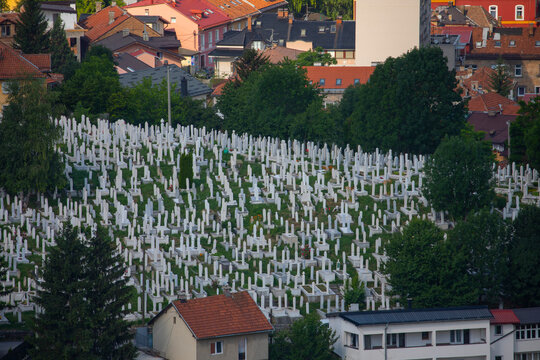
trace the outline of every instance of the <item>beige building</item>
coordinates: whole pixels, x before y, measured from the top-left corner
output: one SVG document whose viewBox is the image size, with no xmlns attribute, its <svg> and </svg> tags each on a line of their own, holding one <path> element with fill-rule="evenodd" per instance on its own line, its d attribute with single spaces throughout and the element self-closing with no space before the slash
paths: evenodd
<svg viewBox="0 0 540 360">
<path fill-rule="evenodd" d="M 370 66 L 383 62 L 389 57 L 397 57 L 416 47 L 430 45 L 430 25 L 431 9 L 429 0 L 356 0 L 356 27 L 355 46 L 356 52 L 355 57 L 357 66 Z"/>
<path fill-rule="evenodd" d="M 178 300 L 171 303 L 150 321 L 149 325 L 152 329 L 153 343 L 153 348 L 159 355 L 171 360 L 201 360 L 205 359 L 220 360 L 268 360 L 268 335 L 274 329 L 247 291 L 232 294 L 213 296 L 185 301 Z"/>
</svg>

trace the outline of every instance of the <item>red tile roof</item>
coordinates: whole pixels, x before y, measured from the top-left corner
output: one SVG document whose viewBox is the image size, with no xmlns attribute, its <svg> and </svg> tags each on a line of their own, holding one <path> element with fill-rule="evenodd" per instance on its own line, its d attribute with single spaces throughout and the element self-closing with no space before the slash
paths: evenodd
<svg viewBox="0 0 540 360">
<path fill-rule="evenodd" d="M 183 0 L 179 1 L 171 0 L 144 0 L 125 6 L 126 9 L 137 7 L 148 6 L 160 4 L 167 4 L 172 8 L 185 16 L 198 25 L 199 29 L 205 29 L 228 23 L 232 20 L 221 10 L 212 4 L 204 0 Z"/>
<path fill-rule="evenodd" d="M 519 109 L 519 105 L 515 102 L 494 92 L 489 93 L 485 93 L 473 98 L 469 101 L 468 106 L 469 111 L 480 112 L 487 112 L 491 111 L 500 112 L 507 115 L 515 115 Z"/>
<path fill-rule="evenodd" d="M 197 339 L 201 339 L 225 336 L 229 335 L 262 332 L 268 332 L 274 329 L 251 297 L 248 292 L 239 292 L 226 296 L 225 294 L 195 299 L 182 302 L 178 300 L 172 303 L 185 322 Z"/>
<path fill-rule="evenodd" d="M 40 71 L 45 72 L 50 72 L 51 70 L 51 54 L 23 54 L 24 57 L 32 63 L 39 68 Z"/>
<path fill-rule="evenodd" d="M 294 49 L 286 48 L 282 46 L 276 46 L 272 48 L 268 48 L 264 50 L 263 54 L 268 57 L 269 62 L 273 64 L 277 64 L 279 62 L 284 60 L 284 58 L 288 58 L 290 60 L 296 60 L 298 55 L 304 51 Z"/>
<path fill-rule="evenodd" d="M 86 35 L 90 40 L 92 42 L 97 40 L 103 35 L 123 22 L 131 16 L 127 14 L 124 14 L 124 10 L 117 6 L 109 6 L 96 13 L 91 15 L 84 21 L 83 25 L 87 30 Z M 113 22 L 109 24 L 110 20 L 110 12 L 114 13 Z"/>
<path fill-rule="evenodd" d="M 0 79 L 16 79 L 28 76 L 36 78 L 42 78 L 46 75 L 42 73 L 39 68 L 27 59 L 21 53 L 14 50 L 11 47 L 0 42 Z"/>
<path fill-rule="evenodd" d="M 0 24 L 7 23 L 9 23 L 16 24 L 18 20 L 19 16 L 19 14 L 17 13 L 1 13 L 0 16 Z"/>
<path fill-rule="evenodd" d="M 314 84 L 319 83 L 319 86 L 323 89 L 345 89 L 351 85 L 355 85 L 355 80 L 358 80 L 360 84 L 366 84 L 376 67 L 368 66 L 308 66 L 304 68 L 307 70 L 307 76 Z M 337 80 L 341 78 L 341 85 L 337 85 Z M 324 85 L 320 84 L 320 79 L 324 79 Z"/>
<path fill-rule="evenodd" d="M 520 321 L 513 311 L 514 310 L 508 309 L 494 309 L 490 310 L 494 318 L 490 321 L 492 325 L 493 324 L 516 324 L 520 323 Z"/>
<path fill-rule="evenodd" d="M 488 35 L 485 40 L 485 45 L 484 47 L 483 28 L 473 28 L 472 39 L 472 47 L 467 59 L 496 59 L 501 56 L 505 59 L 540 59 L 540 47 L 536 46 L 536 42 L 540 40 L 540 30 L 537 28 L 498 28 L 494 29 L 493 33 Z M 495 34 L 500 34 L 500 40 L 495 40 Z M 513 47 L 509 42 L 513 41 Z"/>
</svg>

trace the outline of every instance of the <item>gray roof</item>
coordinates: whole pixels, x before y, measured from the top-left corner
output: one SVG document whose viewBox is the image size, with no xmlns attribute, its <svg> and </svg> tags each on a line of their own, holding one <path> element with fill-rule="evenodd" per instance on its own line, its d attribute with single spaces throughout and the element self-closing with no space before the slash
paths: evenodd
<svg viewBox="0 0 540 360">
<path fill-rule="evenodd" d="M 135 15 L 135 18 L 145 23 L 156 23 L 159 21 L 161 21 L 167 24 L 169 23 L 168 21 L 163 18 L 159 16 L 141 15 Z"/>
<path fill-rule="evenodd" d="M 127 72 L 131 72 L 136 71 L 149 69 L 152 67 L 141 61 L 135 57 L 127 53 L 121 53 L 116 55 L 115 54 L 115 59 L 117 66 Z"/>
<path fill-rule="evenodd" d="M 244 49 L 228 49 L 216 48 L 207 55 L 210 57 L 224 57 L 228 58 L 230 57 L 234 58 L 243 56 Z"/>
<path fill-rule="evenodd" d="M 520 321 L 520 324 L 536 324 L 540 323 L 540 307 L 533 307 L 531 308 L 525 308 L 513 309 L 513 311 Z"/>
<path fill-rule="evenodd" d="M 494 318 L 487 307 L 479 306 L 473 307 L 438 308 L 430 309 L 418 309 L 396 310 L 375 311 L 353 312 L 347 312 L 337 313 L 333 316 L 338 316 L 351 322 L 356 325 L 371 325 L 393 323 L 403 323 L 426 322 L 445 321 L 468 320 L 474 320 L 489 319 Z"/>
<path fill-rule="evenodd" d="M 180 46 L 180 41 L 170 37 L 149 37 L 147 42 L 140 36 L 131 33 L 126 36 L 125 37 L 123 31 L 120 31 L 115 34 L 105 38 L 95 43 L 95 44 L 103 46 L 114 52 L 123 48 L 133 43 L 138 43 L 157 50 L 178 49 Z M 180 55 L 176 52 L 168 51 L 178 56 Z"/>
<path fill-rule="evenodd" d="M 77 11 L 68 5 L 51 3 L 43 2 L 39 3 L 39 4 L 42 11 L 48 11 L 66 13 L 76 13 Z"/>
<path fill-rule="evenodd" d="M 211 93 L 212 89 L 177 66 L 175 65 L 170 65 L 170 80 L 171 84 L 176 84 L 176 90 L 180 92 L 180 84 L 183 77 L 186 77 L 188 86 L 188 96 L 192 97 Z M 160 67 L 154 68 L 122 74 L 119 76 L 121 85 L 123 86 L 132 87 L 141 82 L 145 77 L 150 77 L 153 85 L 160 85 L 167 77 L 167 70 L 165 65 Z"/>
</svg>

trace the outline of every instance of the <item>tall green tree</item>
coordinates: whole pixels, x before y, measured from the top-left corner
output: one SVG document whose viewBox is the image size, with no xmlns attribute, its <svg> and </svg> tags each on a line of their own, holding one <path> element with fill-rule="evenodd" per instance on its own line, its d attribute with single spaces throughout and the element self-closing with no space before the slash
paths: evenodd
<svg viewBox="0 0 540 360">
<path fill-rule="evenodd" d="M 435 224 L 426 220 L 413 219 L 400 233 L 395 233 L 386 245 L 386 252 L 388 259 L 383 268 L 384 273 L 390 276 L 390 283 L 393 293 L 400 296 L 403 301 L 411 297 L 413 307 L 442 307 L 468 305 L 476 303 L 478 296 L 477 290 L 468 275 L 465 263 L 462 256 L 456 256 L 449 245 L 444 239 L 444 234 Z"/>
<path fill-rule="evenodd" d="M 510 92 L 513 87 L 513 83 L 512 78 L 508 71 L 507 66 L 503 61 L 502 57 L 499 57 L 494 72 L 490 74 L 489 79 L 489 85 L 494 91 L 503 96 L 506 97 L 510 94 Z"/>
<path fill-rule="evenodd" d="M 0 0 L 0 12 L 4 12 L 9 10 L 9 8 L 7 0 Z"/>
<path fill-rule="evenodd" d="M 276 333 L 274 337 L 273 342 L 270 346 L 270 359 L 274 360 L 330 360 L 335 358 L 332 351 L 333 346 L 337 339 L 333 330 L 329 328 L 327 324 L 322 324 L 317 314 L 313 313 L 307 315 L 303 318 L 294 322 L 288 330 L 282 330 Z"/>
<path fill-rule="evenodd" d="M 187 181 L 189 178 L 189 183 L 193 185 L 193 156 L 190 152 L 186 154 L 182 154 L 180 158 L 179 180 L 179 184 L 180 188 L 187 189 Z"/>
<path fill-rule="evenodd" d="M 111 96 L 121 91 L 119 77 L 114 64 L 106 54 L 99 56 L 92 56 L 85 58 L 81 65 L 70 79 L 63 84 L 61 92 L 63 101 L 71 111 L 75 108 L 76 104 L 80 102 L 82 107 L 89 108 L 92 115 L 99 115 L 104 113 L 108 110 Z"/>
<path fill-rule="evenodd" d="M 520 101 L 520 106 L 519 115 L 516 120 L 510 126 L 510 140 L 509 138 L 510 153 L 509 160 L 513 162 L 522 163 L 528 163 L 535 169 L 540 170 L 540 96 L 527 103 Z"/>
<path fill-rule="evenodd" d="M 42 11 L 38 0 L 24 0 L 22 4 L 23 8 L 16 23 L 13 47 L 20 50 L 24 53 L 30 54 L 45 53 L 49 51 L 49 33 L 47 30 L 47 22 L 45 16 Z"/>
<path fill-rule="evenodd" d="M 265 65 L 269 64 L 269 60 L 268 56 L 263 55 L 263 53 L 251 48 L 244 51 L 241 57 L 235 60 L 233 64 L 238 77 L 237 81 L 245 81 L 251 73 L 257 71 Z"/>
<path fill-rule="evenodd" d="M 299 54 L 294 62 L 299 66 L 312 66 L 316 63 L 319 63 L 324 66 L 324 65 L 337 64 L 337 60 L 329 54 L 324 52 L 324 50 L 322 47 L 318 47 L 313 50 L 310 50 Z"/>
<path fill-rule="evenodd" d="M 32 359 L 93 359 L 90 352 L 92 339 L 88 324 L 93 320 L 88 317 L 88 306 L 85 289 L 85 273 L 86 249 L 77 229 L 66 223 L 62 231 L 56 240 L 57 245 L 49 248 L 49 253 L 42 269 L 42 281 L 35 300 L 40 309 L 33 326 L 35 336 L 32 340 L 33 346 Z"/>
<path fill-rule="evenodd" d="M 446 135 L 458 135 L 465 124 L 466 109 L 460 96 L 456 91 L 457 83 L 454 72 L 448 71 L 447 61 L 439 47 L 425 47 L 418 49 L 416 48 L 397 58 L 388 58 L 384 63 L 377 66 L 368 83 L 349 89 L 345 92 L 358 92 L 357 95 L 346 97 L 356 99 L 353 111 L 346 120 L 350 125 L 347 142 L 353 145 L 361 145 L 364 150 L 373 151 L 376 147 L 385 150 L 392 149 L 399 152 L 432 153 Z"/>
<path fill-rule="evenodd" d="M 453 249 L 454 256 L 461 256 L 466 265 L 468 274 L 479 294 L 478 302 L 498 307 L 504 296 L 504 285 L 508 271 L 508 251 L 509 227 L 499 214 L 484 209 L 470 216 L 466 221 L 459 222 L 453 230 L 449 232 L 449 242 Z"/>
<path fill-rule="evenodd" d="M 509 305 L 515 307 L 529 307 L 540 306 L 540 268 L 538 265 L 538 259 L 540 259 L 540 208 L 533 206 L 524 206 L 520 211 L 516 219 L 512 225 L 512 232 L 509 247 L 509 269 L 507 276 L 506 286 Z"/>
<path fill-rule="evenodd" d="M 87 319 L 90 323 L 90 338 L 91 344 L 90 351 L 95 358 L 109 360 L 115 360 L 134 359 L 135 349 L 131 342 L 132 337 L 129 333 L 129 324 L 123 319 L 132 293 L 124 278 L 125 264 L 114 243 L 102 228 L 98 228 L 95 234 L 91 238 L 86 249 L 85 276 L 86 285 L 84 290 L 89 313 Z"/>
<path fill-rule="evenodd" d="M 470 212 L 481 208 L 489 204 L 493 198 L 491 187 L 492 168 L 494 160 L 489 144 L 482 141 L 477 141 L 469 137 L 451 137 L 443 140 L 433 155 L 428 161 L 425 167 L 424 195 L 436 211 L 447 211 L 453 219 L 463 218 Z"/>
<path fill-rule="evenodd" d="M 70 49 L 64 30 L 64 24 L 59 16 L 54 22 L 53 28 L 50 33 L 50 37 L 51 67 L 53 72 L 64 74 L 64 81 L 70 78 L 76 70 L 78 66 L 77 58 Z"/>
<path fill-rule="evenodd" d="M 53 105 L 54 101 L 53 94 L 47 93 L 42 79 L 23 79 L 9 84 L 8 106 L 4 109 L 2 122 L 0 122 L 0 184 L 9 194 L 24 193 L 27 200 L 30 193 L 50 191 L 65 186 L 64 166 L 61 155 L 56 151 L 55 147 L 60 135 L 60 131 L 53 122 L 52 117 L 57 114 Z"/>
</svg>

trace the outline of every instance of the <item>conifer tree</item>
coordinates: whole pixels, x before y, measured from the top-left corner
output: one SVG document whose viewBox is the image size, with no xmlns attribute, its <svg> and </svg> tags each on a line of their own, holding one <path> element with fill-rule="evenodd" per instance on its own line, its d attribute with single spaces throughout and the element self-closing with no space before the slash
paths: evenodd
<svg viewBox="0 0 540 360">
<path fill-rule="evenodd" d="M 192 165 L 193 161 L 192 153 L 182 154 L 180 158 L 179 182 L 180 188 L 186 188 L 187 184 L 186 180 L 189 179 L 191 185 L 192 184 L 193 178 L 193 169 Z"/>
<path fill-rule="evenodd" d="M 88 320 L 91 325 L 91 352 L 98 359 L 132 359 L 136 353 L 131 341 L 132 336 L 128 333 L 128 323 L 123 319 L 124 313 L 123 307 L 128 305 L 131 295 L 131 290 L 126 284 L 126 280 L 122 278 L 125 269 L 123 259 L 117 251 L 114 243 L 102 228 L 98 228 L 94 235 L 89 242 L 87 250 L 86 275 L 87 283 L 85 291 L 89 312 Z"/>
<path fill-rule="evenodd" d="M 508 72 L 507 67 L 502 58 L 500 56 L 498 60 L 493 73 L 489 77 L 489 84 L 493 91 L 503 96 L 508 96 L 513 86 L 513 83 L 510 75 Z"/>
<path fill-rule="evenodd" d="M 54 22 L 53 28 L 50 33 L 50 40 L 51 64 L 52 72 L 63 74 L 65 79 L 69 78 L 75 71 L 78 65 L 77 60 L 70 48 L 66 37 L 62 21 L 59 16 Z"/>
<path fill-rule="evenodd" d="M 85 275 L 84 262 L 86 258 L 86 249 L 76 228 L 72 227 L 69 223 L 65 223 L 63 230 L 56 240 L 57 246 L 49 248 L 49 254 L 42 269 L 42 276 L 41 289 L 37 291 L 36 303 L 41 310 L 37 316 L 34 325 L 35 336 L 32 340 L 34 346 L 31 359 L 85 359 L 92 358 L 89 353 L 91 336 L 90 336 L 84 287 L 85 283 Z"/>
<path fill-rule="evenodd" d="M 18 22 L 16 24 L 16 30 L 13 47 L 20 50 L 24 53 L 29 54 L 46 53 L 49 49 L 49 33 L 47 30 L 47 22 L 45 16 L 42 11 L 38 0 L 24 0 L 23 5 L 23 11 L 20 13 Z"/>
</svg>

